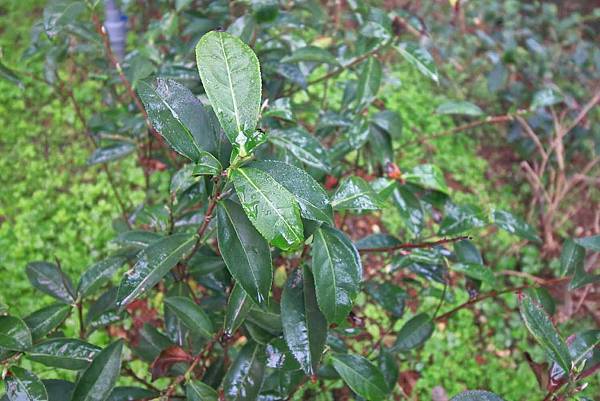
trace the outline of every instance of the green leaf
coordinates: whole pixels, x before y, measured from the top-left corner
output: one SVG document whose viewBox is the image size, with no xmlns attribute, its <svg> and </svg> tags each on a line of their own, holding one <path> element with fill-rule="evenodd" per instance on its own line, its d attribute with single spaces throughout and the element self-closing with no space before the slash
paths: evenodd
<svg viewBox="0 0 600 401">
<path fill-rule="evenodd" d="M 379 234 L 372 234 L 358 240 L 355 245 L 358 250 L 384 248 L 392 247 L 402 244 L 396 237 L 388 234 L 377 233 Z"/>
<path fill-rule="evenodd" d="M 39 290 L 55 298 L 68 304 L 75 302 L 75 293 L 70 279 L 61 271 L 57 265 L 46 262 L 30 262 L 26 268 L 26 273 L 32 285 Z"/>
<path fill-rule="evenodd" d="M 585 253 L 585 249 L 580 245 L 571 239 L 567 239 L 564 243 L 560 257 L 561 267 L 561 276 L 569 275 L 573 275 L 575 272 L 583 270 Z"/>
<path fill-rule="evenodd" d="M 439 79 L 437 69 L 434 60 L 427 50 L 415 43 L 403 43 L 395 47 L 404 58 L 413 65 L 424 75 L 439 84 Z"/>
<path fill-rule="evenodd" d="M 163 350 L 174 345 L 166 335 L 150 324 L 146 323 L 139 332 L 139 341 L 136 347 L 132 348 L 135 354 L 141 357 L 141 359 L 147 362 L 151 362 L 158 357 Z"/>
<path fill-rule="evenodd" d="M 218 148 L 218 129 L 214 127 L 209 114 L 197 98 L 184 86 L 172 80 L 157 78 L 156 83 L 149 81 L 139 81 L 138 93 L 145 107 L 153 126 L 175 151 L 195 162 L 199 162 L 206 152 L 216 152 Z"/>
<path fill-rule="evenodd" d="M 333 197 L 331 204 L 335 210 L 357 210 L 361 211 L 378 210 L 381 208 L 381 201 L 370 185 L 363 179 L 357 176 L 350 176 L 343 179 Z"/>
<path fill-rule="evenodd" d="M 35 345 L 27 352 L 27 357 L 32 360 L 41 363 L 45 365 L 62 369 L 77 370 L 84 369 L 90 364 L 94 357 L 101 349 L 96 346 L 77 339 L 63 338 L 49 340 Z"/>
<path fill-rule="evenodd" d="M 92 165 L 110 162 L 115 161 L 121 159 L 134 152 L 136 148 L 135 144 L 127 142 L 122 142 L 118 143 L 115 143 L 104 147 L 100 147 L 95 149 L 92 154 L 87 161 L 87 165 Z"/>
<path fill-rule="evenodd" d="M 315 293 L 314 280 L 311 272 L 305 266 L 302 273 L 298 268 L 291 274 L 283 290 L 281 301 L 281 315 L 284 338 L 293 356 L 300 364 L 304 372 L 309 376 L 316 376 L 319 363 L 325 347 L 328 326 L 327 321 L 319 309 Z"/>
<path fill-rule="evenodd" d="M 16 366 L 10 367 L 10 374 L 5 377 L 5 384 L 6 392 L 9 401 L 48 401 L 49 399 L 45 386 L 36 375 L 22 368 Z"/>
<path fill-rule="evenodd" d="M 399 377 L 399 369 L 395 359 L 395 355 L 382 345 L 380 351 L 379 355 L 377 360 L 379 369 L 382 373 L 390 391 L 394 389 Z"/>
<path fill-rule="evenodd" d="M 393 111 L 389 110 L 383 110 L 373 115 L 371 122 L 389 134 L 392 138 L 396 139 L 400 139 L 402 134 L 403 124 L 401 116 L 397 113 Z"/>
<path fill-rule="evenodd" d="M 249 341 L 239 352 L 236 358 L 223 379 L 223 388 L 226 401 L 254 401 L 258 399 L 258 395 L 262 384 L 266 366 L 265 354 L 265 350 L 264 346 Z"/>
<path fill-rule="evenodd" d="M 445 215 L 441 222 L 440 222 L 439 235 L 443 236 L 460 234 L 486 225 L 486 217 L 481 209 L 473 205 L 455 205 L 448 201 L 445 208 Z"/>
<path fill-rule="evenodd" d="M 377 401 L 384 400 L 389 392 L 388 386 L 382 373 L 369 361 L 362 356 L 345 354 L 336 354 L 332 356 L 333 365 L 335 369 L 349 387 L 357 394 L 369 401 Z"/>
<path fill-rule="evenodd" d="M 239 205 L 228 199 L 219 203 L 217 210 L 218 234 L 218 243 L 221 254 L 230 273 L 252 299 L 259 305 L 267 302 L 272 280 L 272 266 L 270 250 L 268 244 L 251 223 Z"/>
<path fill-rule="evenodd" d="M 449 101 L 439 105 L 436 110 L 436 114 L 454 114 L 472 116 L 480 116 L 485 113 L 476 105 L 472 103 L 465 101 Z"/>
<path fill-rule="evenodd" d="M 158 397 L 157 393 L 144 388 L 127 386 L 122 386 L 114 388 L 106 401 L 136 401 L 156 399 Z"/>
<path fill-rule="evenodd" d="M 492 213 L 495 225 L 504 230 L 510 233 L 531 241 L 540 243 L 541 241 L 534 228 L 525 222 L 523 220 L 508 212 L 500 210 L 493 210 Z"/>
<path fill-rule="evenodd" d="M 520 312 L 527 328 L 537 341 L 547 353 L 564 371 L 569 372 L 571 367 L 571 358 L 567 347 L 552 323 L 549 317 L 540 305 L 534 302 L 529 295 L 524 293 L 520 297 Z"/>
<path fill-rule="evenodd" d="M 452 397 L 450 401 L 503 401 L 503 399 L 493 393 L 487 391 L 481 390 L 467 390 L 453 397 Z"/>
<path fill-rule="evenodd" d="M 113 256 L 94 264 L 86 269 L 86 270 L 81 277 L 78 286 L 77 293 L 82 297 L 90 294 L 94 292 L 111 280 L 112 277 L 125 262 L 127 258 L 118 256 Z"/>
<path fill-rule="evenodd" d="M 370 56 L 364 64 L 359 77 L 356 92 L 357 105 L 356 109 L 360 111 L 374 100 L 380 87 L 382 75 L 382 66 L 378 59 Z"/>
<path fill-rule="evenodd" d="M 0 78 L 1 78 L 16 85 L 23 90 L 24 86 L 24 85 L 19 76 L 11 69 L 6 66 L 1 62 L 0 63 Z"/>
<path fill-rule="evenodd" d="M 304 242 L 303 231 L 303 225 L 301 220 L 299 206 L 293 195 L 268 174 L 255 168 L 241 168 L 231 171 L 230 177 L 235 187 L 237 195 L 244 210 L 249 219 L 259 232 L 273 245 L 283 250 L 295 249 Z"/>
<path fill-rule="evenodd" d="M 560 103 L 564 101 L 564 97 L 553 89 L 551 88 L 546 88 L 536 92 L 533 97 L 533 99 L 530 108 L 531 110 L 535 110 L 539 108 L 550 106 Z"/>
<path fill-rule="evenodd" d="M 186 383 L 186 396 L 188 401 L 218 401 L 218 393 L 213 388 L 199 380 L 191 380 Z"/>
<path fill-rule="evenodd" d="M 393 284 L 387 282 L 377 283 L 371 281 L 367 283 L 366 288 L 368 292 L 374 299 L 378 303 L 386 310 L 390 312 L 394 318 L 398 318 L 402 317 L 404 311 L 405 301 L 408 297 L 408 295 L 405 290 Z"/>
<path fill-rule="evenodd" d="M 454 251 L 459 262 L 463 263 L 472 264 L 476 264 L 483 265 L 484 263 L 483 259 L 480 252 L 470 240 L 462 240 L 454 243 Z"/>
<path fill-rule="evenodd" d="M 43 22 L 45 31 L 50 38 L 52 38 L 61 32 L 66 27 L 78 18 L 86 9 L 85 2 L 74 0 L 53 0 L 48 2 L 48 5 L 44 8 L 43 15 Z"/>
<path fill-rule="evenodd" d="M 0 316 L 0 349 L 16 351 L 24 351 L 31 347 L 32 343 L 32 337 L 29 329 L 24 321 L 16 317 L 10 316 Z"/>
<path fill-rule="evenodd" d="M 417 185 L 426 189 L 436 190 L 445 194 L 449 194 L 449 190 L 446 184 L 442 171 L 437 166 L 429 164 L 423 164 L 417 166 L 403 174 L 403 178 L 409 183 Z"/>
<path fill-rule="evenodd" d="M 574 241 L 579 245 L 585 248 L 594 252 L 600 252 L 600 235 L 594 235 L 596 236 L 592 236 L 577 238 Z"/>
<path fill-rule="evenodd" d="M 398 211 L 401 219 L 406 227 L 412 234 L 416 236 L 420 234 L 424 226 L 425 220 L 425 214 L 420 201 L 407 187 L 402 185 L 394 190 L 392 200 Z"/>
<path fill-rule="evenodd" d="M 236 282 L 229 297 L 224 320 L 224 333 L 231 336 L 242 324 L 252 308 L 252 303 L 251 299 L 243 289 L 238 281 Z"/>
<path fill-rule="evenodd" d="M 65 401 L 65 395 L 71 396 L 74 388 L 74 383 L 65 380 L 53 379 L 46 379 L 42 381 L 47 391 L 48 397 L 49 395 L 48 401 Z"/>
<path fill-rule="evenodd" d="M 92 362 L 79 378 L 74 390 L 71 401 L 102 401 L 106 400 L 112 391 L 120 374 L 121 364 L 121 355 L 123 347 L 123 340 L 118 340 L 102 350 L 95 356 Z"/>
<path fill-rule="evenodd" d="M 327 194 L 321 185 L 310 175 L 301 169 L 283 162 L 270 160 L 268 161 L 259 161 L 248 164 L 248 167 L 255 168 L 264 171 L 291 193 L 294 195 L 300 207 L 301 216 L 307 219 L 333 224 L 333 212 Z"/>
<path fill-rule="evenodd" d="M 200 154 L 200 155 L 193 168 L 192 174 L 193 176 L 206 175 L 218 175 L 222 171 L 222 167 L 220 162 L 211 154 L 207 152 L 203 151 Z"/>
<path fill-rule="evenodd" d="M 174 313 L 191 332 L 193 334 L 209 339 L 214 335 L 214 328 L 210 319 L 202 309 L 195 302 L 188 298 L 179 296 L 166 298 L 164 302 L 167 308 L 171 309 Z"/>
<path fill-rule="evenodd" d="M 431 337 L 434 327 L 432 320 L 426 313 L 421 313 L 416 315 L 406 322 L 397 334 L 397 338 L 393 348 L 395 351 L 406 352 L 421 346 Z"/>
<path fill-rule="evenodd" d="M 69 305 L 59 304 L 53 304 L 34 312 L 23 319 L 26 324 L 29 328 L 33 341 L 39 340 L 58 327 L 66 319 L 70 312 L 71 308 Z"/>
<path fill-rule="evenodd" d="M 114 240 L 114 242 L 122 246 L 132 247 L 137 249 L 141 249 L 146 247 L 152 243 L 164 237 L 157 233 L 149 231 L 135 230 L 121 232 Z"/>
<path fill-rule="evenodd" d="M 360 257 L 357 250 L 345 234 L 338 230 L 324 226 L 315 231 L 312 252 L 312 270 L 315 277 L 316 293 L 319 307 L 330 323 L 341 323 L 351 311 L 354 300 L 358 294 L 362 277 L 362 267 Z"/>
<path fill-rule="evenodd" d="M 258 121 L 261 99 L 261 78 L 259 62 L 252 49 L 237 37 L 225 32 L 212 31 L 206 34 L 201 38 L 196 47 L 196 57 L 198 69 L 203 86 L 220 123 L 231 143 L 240 146 L 240 155 L 245 156 L 245 145 L 249 136 L 253 135 Z"/>
<path fill-rule="evenodd" d="M 158 283 L 181 259 L 185 254 L 191 250 L 197 239 L 197 235 L 191 235 L 184 233 L 178 233 L 160 239 L 141 251 L 139 255 L 136 263 L 131 270 L 126 273 L 121 282 L 118 290 L 117 303 L 120 308 L 124 308 L 128 304 Z"/>
<path fill-rule="evenodd" d="M 311 167 L 327 173 L 331 170 L 331 162 L 328 154 L 326 150 L 316 138 L 300 127 L 283 130 L 276 129 L 269 132 L 268 140 L 275 145 L 288 151 L 300 161 Z"/>
<path fill-rule="evenodd" d="M 486 283 L 493 287 L 496 282 L 495 277 L 492 271 L 484 266 L 480 264 L 472 263 L 455 263 L 450 265 L 451 270 L 459 272 L 465 275 L 474 279 L 479 280 Z"/>
<path fill-rule="evenodd" d="M 331 53 L 324 49 L 319 47 L 313 46 L 307 46 L 305 47 L 294 50 L 292 54 L 281 59 L 280 63 L 290 63 L 305 62 L 322 63 L 336 65 L 340 64 L 335 57 Z"/>
</svg>

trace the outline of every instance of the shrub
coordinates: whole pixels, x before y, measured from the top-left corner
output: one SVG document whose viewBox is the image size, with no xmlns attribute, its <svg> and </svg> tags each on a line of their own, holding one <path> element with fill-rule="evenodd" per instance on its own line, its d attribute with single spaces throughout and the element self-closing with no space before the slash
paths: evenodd
<svg viewBox="0 0 600 401">
<path fill-rule="evenodd" d="M 318 392 L 327 398 L 342 399 L 355 395 L 371 401 L 406 395 L 398 382 L 398 360 L 424 345 L 439 324 L 477 303 L 518 292 L 521 320 L 548 357 L 548 366 L 539 368 L 539 381 L 549 378 L 547 399 L 563 399 L 581 394 L 586 378 L 598 368 L 598 330 L 573 333 L 566 342 L 551 321 L 554 304 L 545 288 L 567 283 L 573 289 L 598 280 L 584 269 L 586 250 L 598 251 L 599 236 L 569 239 L 563 248 L 561 278 L 543 278 L 524 274 L 528 282 L 517 286 L 504 285 L 503 276 L 524 272 L 503 271 L 493 274 L 469 235 L 490 224 L 535 244 L 541 241 L 532 227 L 509 211 L 455 202 L 440 167 L 430 164 L 396 165 L 391 140 L 401 134 L 402 118 L 378 98 L 387 60 L 400 56 L 434 82 L 440 81 L 434 62 L 425 48 L 403 39 L 402 31 L 414 29 L 405 15 L 355 3 L 333 9 L 331 18 L 318 4 L 235 3 L 207 2 L 201 11 L 186 11 L 191 2 L 157 5 L 136 12 L 133 24 L 148 27 L 139 33 L 141 46 L 121 60 L 112 50 L 106 29 L 101 25 L 95 3 L 58 0 L 47 5 L 39 34 L 27 56 L 46 57 L 48 67 L 44 79 L 30 74 L 29 79 L 45 80 L 65 102 L 71 103 L 94 151 L 87 162 L 100 166 L 121 207 L 114 252 L 93 264 L 74 282 L 57 261 L 32 261 L 25 270 L 32 286 L 56 302 L 21 318 L 5 312 L 0 318 L 0 358 L 6 365 L 5 386 L 7 400 L 111 400 L 186 399 L 265 400 L 311 398 Z M 132 154 L 143 169 L 146 200 L 132 209 L 113 180 L 112 163 Z M 106 101 L 90 119 L 57 65 L 60 61 L 100 82 Z M 405 228 L 394 235 L 381 232 L 382 204 L 393 198 Z M 74 372 L 60 379 L 46 380 L 35 373 L 38 364 Z M 454 396 L 453 400 L 500 400 L 488 391 L 471 389 Z M 451 287 L 468 291 L 465 302 L 445 307 Z M 169 185 L 153 185 L 152 171 L 173 171 Z M 343 97 L 328 100 L 328 85 L 343 85 Z M 187 52 L 194 47 L 200 81 L 187 62 Z M 3 75 L 18 84 L 23 73 L 3 67 Z M 385 327 L 369 321 L 383 312 Z M 160 20 L 149 21 L 149 15 L 161 15 Z M 365 296 L 373 303 L 363 308 Z"/>
</svg>

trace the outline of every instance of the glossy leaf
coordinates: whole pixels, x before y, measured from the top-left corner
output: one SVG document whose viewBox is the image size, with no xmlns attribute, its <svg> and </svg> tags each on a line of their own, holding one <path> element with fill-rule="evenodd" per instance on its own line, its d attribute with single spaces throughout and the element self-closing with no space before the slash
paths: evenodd
<svg viewBox="0 0 600 401">
<path fill-rule="evenodd" d="M 434 328 L 432 320 L 426 313 L 421 313 L 416 315 L 406 322 L 397 334 L 397 338 L 393 348 L 395 351 L 406 352 L 419 347 L 425 343 L 432 335 Z"/>
<path fill-rule="evenodd" d="M 479 280 L 486 283 L 493 287 L 496 281 L 493 272 L 488 268 L 480 264 L 474 263 L 456 263 L 450 265 L 451 270 L 459 272 L 465 275 L 474 279 Z"/>
<path fill-rule="evenodd" d="M 66 396 L 69 400 L 74 388 L 74 383 L 65 380 L 53 379 L 42 380 L 48 395 L 48 401 L 64 401 Z"/>
<path fill-rule="evenodd" d="M 178 233 L 160 239 L 141 251 L 139 255 L 136 263 L 131 270 L 126 273 L 120 284 L 117 299 L 118 306 L 122 308 L 150 289 L 160 281 L 164 275 L 170 271 L 193 246 L 196 241 L 196 236 L 183 233 Z"/>
<path fill-rule="evenodd" d="M 32 337 L 29 329 L 25 322 L 17 317 L 9 316 L 0 316 L 0 349 L 16 351 L 24 351 L 31 347 L 32 343 Z"/>
<path fill-rule="evenodd" d="M 198 380 L 191 380 L 186 383 L 186 396 L 188 401 L 218 401 L 218 394 L 215 389 L 211 387 L 203 382 Z"/>
<path fill-rule="evenodd" d="M 48 401 L 49 399 L 47 391 L 41 380 L 34 374 L 22 368 L 16 366 L 10 367 L 10 374 L 5 377 L 5 384 L 6 394 L 9 401 Z"/>
<path fill-rule="evenodd" d="M 580 245 L 571 239 L 567 239 L 563 244 L 562 251 L 560 256 L 561 270 L 561 276 L 571 275 L 578 271 L 582 270 L 584 265 L 585 249 Z"/>
<path fill-rule="evenodd" d="M 372 234 L 357 241 L 355 245 L 358 250 L 369 249 L 385 248 L 397 246 L 401 243 L 397 238 L 391 235 L 379 233 L 380 234 Z"/>
<path fill-rule="evenodd" d="M 379 369 L 383 375 L 386 382 L 390 391 L 393 390 L 398 380 L 399 374 L 399 369 L 394 356 L 388 349 L 383 346 L 381 346 L 380 352 L 377 361 Z"/>
<path fill-rule="evenodd" d="M 372 123 L 376 125 L 383 130 L 389 134 L 392 138 L 401 139 L 403 124 L 401 116 L 397 113 L 391 110 L 383 110 L 373 115 L 372 119 Z"/>
<path fill-rule="evenodd" d="M 392 193 L 392 200 L 398 211 L 400 216 L 406 227 L 414 236 L 419 235 L 424 226 L 425 220 L 425 214 L 420 201 L 409 189 L 404 186 L 400 186 Z"/>
<path fill-rule="evenodd" d="M 113 389 L 106 401 L 137 401 L 148 400 L 153 399 L 158 397 L 157 393 L 144 388 L 136 387 L 124 386 L 120 386 Z"/>
<path fill-rule="evenodd" d="M 443 193 L 448 194 L 449 190 L 446 184 L 442 171 L 437 166 L 429 164 L 422 164 L 413 168 L 404 174 L 403 177 L 407 182 L 420 186 L 424 188 L 438 191 Z"/>
<path fill-rule="evenodd" d="M 196 160 L 192 171 L 192 176 L 207 175 L 217 175 L 222 171 L 222 167 L 220 161 L 211 154 L 207 152 L 202 151 L 199 156 L 198 160 Z"/>
<path fill-rule="evenodd" d="M 330 323 L 338 323 L 344 320 L 352 308 L 354 300 L 358 294 L 362 277 L 362 266 L 358 252 L 350 240 L 339 230 L 323 226 L 315 231 L 312 253 L 312 270 L 315 278 L 316 292 L 319 307 Z"/>
<path fill-rule="evenodd" d="M 220 251 L 230 273 L 252 299 L 258 304 L 263 304 L 267 302 L 272 280 L 272 266 L 270 250 L 268 244 L 251 223 L 240 206 L 232 201 L 226 200 L 219 203 L 217 210 L 218 232 L 218 242 Z"/>
<path fill-rule="evenodd" d="M 33 341 L 39 340 L 58 327 L 66 319 L 70 312 L 71 308 L 70 306 L 62 304 L 53 304 L 34 312 L 23 319 L 25 323 L 29 328 Z"/>
<path fill-rule="evenodd" d="M 243 289 L 240 284 L 236 282 L 229 297 L 224 320 L 224 333 L 231 336 L 241 325 L 252 308 L 252 303 L 251 299 Z"/>
<path fill-rule="evenodd" d="M 218 147 L 216 129 L 212 124 L 210 116 L 198 99 L 184 86 L 172 80 L 157 78 L 156 82 L 148 81 L 139 81 L 138 92 L 153 126 L 175 151 L 195 162 L 199 161 L 205 152 L 215 152 Z"/>
<path fill-rule="evenodd" d="M 223 380 L 224 397 L 228 401 L 253 401 L 257 400 L 263 380 L 266 366 L 264 346 L 255 343 L 249 342 L 240 350 L 236 358 L 232 364 Z"/>
<path fill-rule="evenodd" d="M 174 345 L 166 335 L 162 333 L 156 328 L 150 324 L 146 323 L 139 332 L 139 340 L 137 346 L 133 348 L 134 353 L 140 356 L 145 362 L 151 362 L 156 359 L 163 350 L 173 345 Z"/>
<path fill-rule="evenodd" d="M 480 252 L 470 240 L 462 240 L 454 243 L 454 251 L 459 262 L 463 263 L 484 265 L 484 262 Z"/>
<path fill-rule="evenodd" d="M 335 57 L 331 53 L 326 50 L 319 47 L 313 46 L 307 46 L 298 49 L 292 52 L 292 54 L 281 59 L 281 63 L 313 62 L 316 63 L 339 64 Z"/>
<path fill-rule="evenodd" d="M 347 385 L 357 394 L 369 401 L 377 401 L 384 400 L 390 391 L 383 375 L 373 364 L 362 356 L 346 354 L 335 354 L 332 358 L 334 368 L 339 374 Z"/>
<path fill-rule="evenodd" d="M 508 212 L 500 210 L 493 210 L 492 215 L 493 213 L 494 224 L 500 228 L 510 233 L 525 239 L 539 243 L 541 241 L 534 228 L 525 222 L 523 220 Z"/>
<path fill-rule="evenodd" d="M 455 205 L 451 203 L 448 203 L 445 208 L 445 215 L 440 224 L 439 235 L 445 236 L 448 235 L 457 235 L 486 225 L 486 217 L 481 209 L 473 205 Z"/>
<path fill-rule="evenodd" d="M 48 2 L 48 5 L 44 8 L 43 17 L 43 22 L 45 31 L 49 37 L 53 37 L 59 34 L 64 28 L 77 19 L 78 16 L 86 10 L 85 3 L 81 1 L 73 0 L 53 0 Z"/>
<path fill-rule="evenodd" d="M 220 123 L 231 143 L 236 144 L 243 150 L 248 137 L 253 134 L 257 124 L 261 100 L 261 74 L 258 60 L 252 49 L 237 37 L 225 32 L 212 31 L 206 34 L 201 38 L 196 47 L 196 59 L 200 76 L 203 86 Z"/>
<path fill-rule="evenodd" d="M 332 225 L 333 219 L 333 212 L 327 194 L 320 184 L 310 175 L 301 169 L 283 162 L 277 161 L 259 161 L 248 164 L 249 167 L 255 168 L 264 171 L 291 193 L 294 195 L 299 205 L 301 214 L 304 218 L 327 223 Z"/>
<path fill-rule="evenodd" d="M 480 390 L 467 390 L 453 397 L 452 397 L 450 401 L 502 401 L 504 400 L 495 394 L 488 391 Z"/>
<path fill-rule="evenodd" d="M 545 88 L 538 91 L 534 94 L 532 102 L 530 108 L 532 110 L 539 108 L 550 106 L 560 103 L 564 101 L 564 97 L 559 93 L 551 88 Z"/>
<path fill-rule="evenodd" d="M 82 275 L 79 282 L 77 292 L 81 296 L 85 296 L 92 293 L 111 280 L 113 276 L 117 271 L 125 262 L 126 258 L 118 256 L 113 256 L 94 264 L 86 269 L 86 270 Z"/>
<path fill-rule="evenodd" d="M 579 245 L 585 248 L 594 252 L 600 252 L 600 235 L 594 235 L 596 236 L 592 236 L 577 238 L 574 241 Z"/>
<path fill-rule="evenodd" d="M 363 66 L 359 76 L 356 94 L 357 102 L 357 110 L 360 110 L 371 103 L 377 94 L 381 83 L 382 75 L 382 66 L 378 59 L 374 57 L 369 57 Z"/>
<path fill-rule="evenodd" d="M 32 360 L 41 363 L 45 365 L 62 369 L 77 370 L 84 369 L 90 364 L 94 357 L 101 349 L 96 346 L 77 339 L 61 338 L 49 340 L 35 345 L 27 353 L 27 357 Z"/>
<path fill-rule="evenodd" d="M 449 101 L 439 105 L 436 110 L 436 113 L 441 114 L 452 114 L 472 116 L 480 116 L 484 114 L 482 110 L 476 105 L 472 103 L 465 101 Z"/>
<path fill-rule="evenodd" d="M 254 168 L 240 168 L 232 171 L 230 177 L 235 187 L 237 195 L 244 210 L 249 219 L 259 232 L 273 245 L 283 250 L 288 250 L 296 248 L 304 242 L 303 231 L 303 226 L 300 215 L 300 209 L 293 195 L 264 171 Z"/>
<path fill-rule="evenodd" d="M 115 161 L 121 159 L 134 152 L 136 148 L 135 144 L 127 142 L 123 142 L 121 143 L 117 143 L 103 147 L 96 148 L 91 155 L 87 161 L 87 165 L 92 165 L 110 162 Z"/>
<path fill-rule="evenodd" d="M 193 334 L 209 339 L 214 335 L 214 328 L 212 322 L 203 310 L 195 303 L 191 299 L 183 297 L 172 297 L 164 299 L 165 305 L 175 313 L 175 314 Z"/>
<path fill-rule="evenodd" d="M 326 343 L 328 323 L 318 307 L 312 273 L 305 267 L 302 272 L 298 268 L 291 274 L 283 291 L 281 301 L 281 313 L 284 338 L 294 358 L 300 363 L 304 372 L 309 376 L 315 376 Z"/>
<path fill-rule="evenodd" d="M 66 303 L 73 303 L 75 299 L 73 287 L 69 278 L 61 271 L 57 265 L 46 262 L 30 262 L 26 268 L 26 273 L 32 285 L 37 289 L 57 299 Z"/>
<path fill-rule="evenodd" d="M 371 281 L 367 283 L 366 288 L 368 292 L 374 299 L 378 303 L 386 310 L 390 312 L 393 317 L 400 318 L 404 314 L 405 300 L 409 297 L 405 290 L 393 284 L 387 282 L 377 283 Z"/>
<path fill-rule="evenodd" d="M 367 182 L 363 179 L 357 176 L 351 176 L 343 179 L 332 199 L 331 204 L 335 210 L 355 210 L 362 211 L 377 210 L 381 208 L 381 201 L 378 196 Z"/>
<path fill-rule="evenodd" d="M 331 164 L 327 152 L 317 139 L 302 128 L 298 127 L 284 130 L 273 130 L 269 132 L 269 141 L 277 146 L 287 150 L 291 153 L 300 161 L 309 166 L 324 172 L 329 172 L 331 168 Z"/>
<path fill-rule="evenodd" d="M 407 61 L 413 65 L 424 75 L 439 84 L 439 79 L 436 65 L 432 57 L 427 50 L 415 43 L 404 43 L 395 47 L 399 52 Z"/>
<path fill-rule="evenodd" d="M 123 340 L 118 340 L 105 348 L 96 355 L 90 365 L 81 375 L 75 387 L 71 401 L 105 401 L 111 393 L 119 376 L 121 367 L 121 355 L 123 347 Z"/>
<path fill-rule="evenodd" d="M 571 365 L 571 360 L 568 348 L 560 336 L 549 317 L 540 305 L 535 303 L 527 293 L 520 296 L 520 310 L 522 318 L 528 330 L 552 359 L 565 371 L 570 371 Z"/>
</svg>

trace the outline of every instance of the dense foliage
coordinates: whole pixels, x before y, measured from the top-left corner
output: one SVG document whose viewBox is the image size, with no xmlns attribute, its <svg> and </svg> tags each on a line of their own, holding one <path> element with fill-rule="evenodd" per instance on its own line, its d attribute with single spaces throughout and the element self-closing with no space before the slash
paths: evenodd
<svg viewBox="0 0 600 401">
<path fill-rule="evenodd" d="M 59 0 L 48 3 L 25 58 L 46 58 L 44 77 L 2 66 L 2 76 L 20 86 L 20 75 L 46 82 L 64 102 L 70 102 L 93 150 L 87 163 L 99 166 L 122 211 L 113 224 L 118 233 L 112 253 L 88 267 L 74 283 L 60 261 L 31 261 L 25 270 L 31 285 L 56 301 L 20 319 L 3 308 L 0 318 L 0 358 L 3 362 L 7 400 L 106 400 L 189 399 L 263 400 L 360 397 L 369 400 L 399 399 L 408 396 L 399 381 L 398 363 L 430 339 L 437 326 L 477 303 L 517 292 L 522 323 L 546 353 L 547 365 L 533 363 L 549 400 L 579 397 L 589 376 L 599 368 L 599 330 L 559 333 L 551 319 L 555 304 L 546 288 L 567 283 L 571 291 L 598 281 L 585 267 L 586 256 L 600 250 L 599 235 L 567 239 L 562 246 L 559 278 L 541 278 L 518 271 L 493 271 L 485 262 L 471 235 L 487 228 L 503 230 L 533 244 L 542 242 L 535 229 L 509 210 L 456 201 L 440 167 L 427 162 L 405 167 L 393 146 L 403 134 L 403 117 L 379 96 L 390 64 L 402 59 L 435 83 L 444 80 L 424 44 L 427 32 L 417 17 L 356 2 L 329 10 L 316 2 L 296 2 L 280 6 L 275 2 L 238 3 L 178 1 L 132 9 L 137 46 L 121 60 L 111 49 L 110 39 L 99 18 L 98 3 Z M 97 81 L 105 99 L 88 119 L 72 88 L 66 85 L 58 65 L 65 64 Z M 114 162 L 135 157 L 143 172 L 145 198 L 130 206 L 130 195 L 114 184 Z M 367 296 L 392 323 L 375 333 L 365 323 L 360 298 Z M 482 115 L 481 109 L 463 100 L 440 104 L 439 114 Z M 28 362 L 77 372 L 60 380 L 40 377 Z M 398 232 L 383 233 L 379 225 L 391 203 L 399 217 Z M 473 389 L 456 395 L 453 400 L 501 400 L 490 392 Z M 548 95 L 515 118 L 554 111 Z M 561 138 L 583 121 L 564 112 L 558 134 Z M 152 185 L 151 174 L 159 169 L 173 171 L 169 185 Z M 445 306 L 453 289 L 465 289 L 469 298 L 462 303 Z M 529 282 L 508 286 L 503 276 L 522 274 Z M 357 350 L 356 342 L 366 338 L 370 345 Z M 550 152 L 562 149 L 552 141 Z"/>
</svg>

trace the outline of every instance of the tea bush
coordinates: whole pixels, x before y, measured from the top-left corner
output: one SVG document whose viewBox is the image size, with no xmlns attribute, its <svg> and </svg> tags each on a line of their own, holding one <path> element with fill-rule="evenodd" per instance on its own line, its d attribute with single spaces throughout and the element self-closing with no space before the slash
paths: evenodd
<svg viewBox="0 0 600 401">
<path fill-rule="evenodd" d="M 538 277 L 526 272 L 494 269 L 485 263 L 473 237 L 486 230 L 503 230 L 533 244 L 542 242 L 533 228 L 510 210 L 458 196 L 443 174 L 451 165 L 436 166 L 427 156 L 403 159 L 411 143 L 393 148 L 403 137 L 403 119 L 380 88 L 390 83 L 387 66 L 401 58 L 437 84 L 441 75 L 427 50 L 404 34 L 417 31 L 413 17 L 358 2 L 327 9 L 314 2 L 287 3 L 153 2 L 146 7 L 129 3 L 135 50 L 122 57 L 114 52 L 96 2 L 57 0 L 46 5 L 41 23 L 36 24 L 25 59 L 45 58 L 44 73 L 2 66 L 2 76 L 20 87 L 30 80 L 47 83 L 59 99 L 72 107 L 78 131 L 92 149 L 87 164 L 96 165 L 120 208 L 110 255 L 99 258 L 77 277 L 69 275 L 61 259 L 29 262 L 25 271 L 32 286 L 56 302 L 20 318 L 4 306 L 0 318 L 0 353 L 7 400 L 197 400 L 358 399 L 377 400 L 406 398 L 412 387 L 404 365 L 425 365 L 429 354 L 418 351 L 437 330 L 450 330 L 453 317 L 479 303 L 503 303 L 518 293 L 519 323 L 541 347 L 531 362 L 548 399 L 584 398 L 587 378 L 597 370 L 599 331 L 560 332 L 552 320 L 555 304 L 547 289 L 567 285 L 572 291 L 598 280 L 585 269 L 585 260 L 600 248 L 598 235 L 565 240 L 558 277 Z M 113 172 L 125 161 L 140 166 L 135 187 L 143 197 L 117 185 Z M 385 232 L 382 222 L 386 202 L 392 202 L 402 224 L 392 235 Z M 454 391 L 452 400 L 501 400 L 500 396 L 484 390 Z M 102 94 L 102 102 L 83 103 L 75 86 L 85 80 Z M 57 379 L 41 366 L 70 371 Z M 492 387 L 493 383 L 473 383 L 475 387 Z"/>
</svg>

